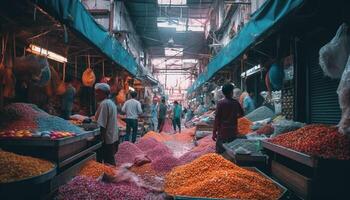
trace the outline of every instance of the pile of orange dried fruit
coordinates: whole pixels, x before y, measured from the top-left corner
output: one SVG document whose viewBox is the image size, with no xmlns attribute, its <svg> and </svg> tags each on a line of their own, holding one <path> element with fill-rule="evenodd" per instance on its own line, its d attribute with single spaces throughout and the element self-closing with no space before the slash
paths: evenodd
<svg viewBox="0 0 350 200">
<path fill-rule="evenodd" d="M 255 172 L 241 168 L 215 153 L 211 153 L 202 156 L 188 164 L 174 168 L 166 177 L 165 184 L 165 192 L 172 195 L 212 198 L 231 198 L 244 199 L 267 200 L 271 200 L 278 199 L 282 191 L 274 182 Z"/>
<path fill-rule="evenodd" d="M 0 183 L 4 183 L 9 182 L 16 181 L 27 178 L 38 176 L 47 172 L 51 170 L 55 165 L 48 161 L 41 159 L 28 156 L 24 156 L 9 152 L 1 150 L 0 151 Z"/>
<path fill-rule="evenodd" d="M 78 175 L 90 177 L 95 179 L 99 177 L 104 174 L 110 175 L 111 176 L 115 176 L 117 168 L 103 164 L 92 160 L 90 161 L 89 161 L 84 165 Z"/>
</svg>

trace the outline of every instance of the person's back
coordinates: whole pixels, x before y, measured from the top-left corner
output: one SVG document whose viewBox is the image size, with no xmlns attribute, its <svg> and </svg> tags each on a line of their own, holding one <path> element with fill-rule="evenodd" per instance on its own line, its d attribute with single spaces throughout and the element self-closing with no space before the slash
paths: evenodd
<svg viewBox="0 0 350 200">
<path fill-rule="evenodd" d="M 166 118 L 167 110 L 167 106 L 163 103 L 162 102 L 159 106 L 159 118 L 164 119 Z"/>
<path fill-rule="evenodd" d="M 225 98 L 221 100 L 217 103 L 213 133 L 213 140 L 216 140 L 216 153 L 222 153 L 225 151 L 221 144 L 226 143 L 233 141 L 236 138 L 238 133 L 237 128 L 237 122 L 239 117 L 243 116 L 243 111 L 238 101 L 232 98 L 233 94 L 233 90 L 234 88 L 232 84 L 226 84 L 222 87 L 222 91 L 225 96 Z"/>
<path fill-rule="evenodd" d="M 230 138 L 236 135 L 237 133 L 237 121 L 239 116 L 242 115 L 242 110 L 240 105 L 238 101 L 232 98 L 226 98 L 225 96 L 225 98 L 219 101 L 217 105 L 217 111 L 216 116 L 217 114 L 220 119 L 220 128 L 218 131 L 219 137 L 226 138 Z"/>
<path fill-rule="evenodd" d="M 132 98 L 125 102 L 123 106 L 122 111 L 126 113 L 126 134 L 124 137 L 124 139 L 128 141 L 130 140 L 130 135 L 132 129 L 132 137 L 131 139 L 133 143 L 136 141 L 137 134 L 138 128 L 138 116 L 143 113 L 142 112 L 141 103 L 135 99 L 137 95 L 137 93 L 133 91 L 130 94 Z"/>
<path fill-rule="evenodd" d="M 140 102 L 133 98 L 128 100 L 124 103 L 124 110 L 123 110 L 126 114 L 126 118 L 131 119 L 137 119 L 139 114 L 143 113 L 142 112 L 141 106 Z"/>
</svg>

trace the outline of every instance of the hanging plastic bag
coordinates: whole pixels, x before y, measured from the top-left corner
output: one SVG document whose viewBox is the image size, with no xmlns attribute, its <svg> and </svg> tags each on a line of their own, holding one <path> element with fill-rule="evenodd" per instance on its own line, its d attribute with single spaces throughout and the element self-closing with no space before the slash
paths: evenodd
<svg viewBox="0 0 350 200">
<path fill-rule="evenodd" d="M 347 61 L 348 56 L 350 52 L 350 48 L 348 34 L 347 36 L 348 27 L 344 22 L 338 29 L 334 38 L 328 43 L 321 48 L 319 52 L 319 63 L 322 69 L 325 74 L 326 75 L 332 78 L 340 78 L 341 76 Z"/>
<path fill-rule="evenodd" d="M 87 68 L 83 73 L 82 80 L 84 86 L 91 87 L 94 85 L 96 78 L 94 73 L 92 69 L 91 68 Z"/>
<path fill-rule="evenodd" d="M 275 63 L 273 64 L 272 64 L 269 70 L 268 75 L 269 73 L 270 86 L 272 86 L 272 90 L 280 90 L 281 89 L 283 85 L 284 73 L 283 68 Z M 271 90 L 269 87 L 267 88 L 270 90 Z"/>
<path fill-rule="evenodd" d="M 349 56 L 345 69 L 343 73 L 337 90 L 339 102 L 340 107 L 342 111 L 342 116 L 340 121 L 338 125 L 339 129 L 339 133 L 340 132 L 344 134 L 350 134 L 350 56 Z"/>
</svg>

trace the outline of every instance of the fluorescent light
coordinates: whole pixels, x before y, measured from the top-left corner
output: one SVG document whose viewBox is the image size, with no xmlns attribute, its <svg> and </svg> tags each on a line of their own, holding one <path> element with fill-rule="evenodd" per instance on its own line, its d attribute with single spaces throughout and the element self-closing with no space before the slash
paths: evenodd
<svg viewBox="0 0 350 200">
<path fill-rule="evenodd" d="M 158 0 L 158 4 L 161 5 L 170 5 L 168 4 L 175 5 L 186 5 L 187 1 L 188 0 Z"/>
<path fill-rule="evenodd" d="M 246 71 L 242 73 L 241 72 L 241 76 L 242 78 L 247 77 L 256 73 L 260 71 L 261 71 L 261 66 L 260 64 L 253 67 L 254 68 L 249 69 Z"/>
<path fill-rule="evenodd" d="M 27 51 L 37 55 L 45 56 L 50 59 L 54 60 L 58 62 L 65 63 L 67 62 L 67 58 L 53 52 L 38 46 L 34 45 L 35 44 L 30 44 L 28 48 L 26 49 Z"/>
<path fill-rule="evenodd" d="M 132 87 L 130 86 L 129 86 L 129 90 L 134 91 L 136 90 Z"/>
</svg>

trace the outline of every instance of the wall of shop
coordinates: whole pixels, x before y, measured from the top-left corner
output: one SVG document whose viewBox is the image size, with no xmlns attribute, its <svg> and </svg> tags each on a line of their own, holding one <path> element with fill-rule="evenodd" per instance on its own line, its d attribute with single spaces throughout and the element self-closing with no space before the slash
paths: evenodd
<svg viewBox="0 0 350 200">
<path fill-rule="evenodd" d="M 141 41 L 134 28 L 130 18 L 127 10 L 124 4 L 124 2 L 120 1 L 114 1 L 113 8 L 115 9 L 111 12 L 111 0 L 82 0 L 85 7 L 89 10 L 108 10 L 107 14 L 93 14 L 96 21 L 107 30 L 109 30 L 110 14 L 114 15 L 113 18 L 113 24 L 112 28 L 114 33 L 118 33 L 120 36 L 119 40 L 124 47 L 126 49 L 132 54 L 138 64 L 145 65 L 144 59 L 144 53 Z"/>
</svg>

